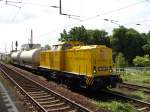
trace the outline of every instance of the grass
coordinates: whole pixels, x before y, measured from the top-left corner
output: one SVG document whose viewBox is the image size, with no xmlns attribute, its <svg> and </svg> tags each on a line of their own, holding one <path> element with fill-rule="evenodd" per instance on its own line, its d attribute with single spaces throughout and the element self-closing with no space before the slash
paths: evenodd
<svg viewBox="0 0 150 112">
<path fill-rule="evenodd" d="M 145 86 L 150 87 L 150 71 L 140 71 L 136 72 L 133 72 L 125 73 L 122 75 L 121 76 L 123 80 L 123 82 L 125 82 L 137 85 Z M 130 94 L 131 96 L 140 100 L 144 100 L 150 102 L 150 96 L 149 95 L 145 95 L 142 91 L 135 91 Z"/>
<path fill-rule="evenodd" d="M 146 98 L 145 94 L 141 91 L 135 91 L 131 93 L 131 96 L 135 98 L 140 100 L 145 99 L 146 99 Z"/>
<path fill-rule="evenodd" d="M 137 84 L 150 87 L 150 71 L 142 71 L 144 72 L 140 71 L 138 72 L 134 72 L 126 73 L 122 75 L 121 76 L 124 82 L 129 82 L 130 83 Z"/>
<path fill-rule="evenodd" d="M 95 104 L 101 108 L 103 108 L 108 110 L 112 112 L 137 112 L 135 108 L 129 104 L 128 103 L 124 103 L 115 101 L 107 102 L 99 102 L 93 101 L 94 103 Z"/>
<path fill-rule="evenodd" d="M 137 99 L 142 100 L 149 102 L 150 102 L 150 96 L 145 94 L 141 91 L 135 91 L 131 93 L 131 96 Z"/>
</svg>

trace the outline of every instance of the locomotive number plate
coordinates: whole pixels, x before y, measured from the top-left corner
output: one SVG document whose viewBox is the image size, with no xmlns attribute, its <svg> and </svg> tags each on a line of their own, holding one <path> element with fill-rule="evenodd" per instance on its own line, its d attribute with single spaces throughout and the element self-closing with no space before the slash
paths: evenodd
<svg viewBox="0 0 150 112">
<path fill-rule="evenodd" d="M 109 67 L 100 66 L 99 68 L 98 66 L 98 71 L 105 71 L 109 70 Z"/>
</svg>

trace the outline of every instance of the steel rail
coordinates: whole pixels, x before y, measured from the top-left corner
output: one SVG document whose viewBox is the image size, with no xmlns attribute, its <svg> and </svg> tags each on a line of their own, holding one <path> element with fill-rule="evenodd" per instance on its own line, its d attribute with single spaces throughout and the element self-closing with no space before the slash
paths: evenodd
<svg viewBox="0 0 150 112">
<path fill-rule="evenodd" d="M 148 112 L 150 111 L 150 104 L 149 102 L 142 101 L 131 97 L 121 93 L 115 91 L 109 90 L 103 90 L 101 91 L 107 94 L 110 94 L 112 96 L 116 96 L 117 99 L 118 97 L 125 100 L 131 101 L 136 104 L 141 104 L 138 106 L 143 106 L 148 108 L 149 110 Z"/>
<path fill-rule="evenodd" d="M 2 68 L 0 68 L 1 72 L 6 76 L 7 76 L 7 79 L 8 77 L 10 81 L 16 86 L 17 86 L 17 88 L 21 91 L 19 92 L 23 92 L 21 93 L 27 98 L 25 99 L 29 99 L 33 102 L 31 103 L 35 103 L 35 104 L 41 111 L 42 112 L 47 112 L 43 107 L 30 96 L 23 88 L 16 83 L 17 82 L 13 80 Z"/>
<path fill-rule="evenodd" d="M 56 96 L 62 99 L 66 102 L 68 102 L 68 104 L 72 105 L 74 108 L 83 112 L 93 112 L 93 111 L 75 102 L 74 102 L 67 98 L 51 90 L 46 87 L 45 87 L 37 82 L 27 77 L 26 77 L 17 71 L 13 69 L 13 70 L 9 67 L 8 66 L 1 63 L 0 64 L 4 66 L 8 69 L 18 74 L 26 79 L 31 81 L 38 85 L 39 86 L 45 89 L 45 90 L 50 92 Z M 33 101 L 37 102 L 28 94 L 26 95 L 30 97 L 29 98 L 33 99 Z M 39 108 L 43 108 L 39 103 L 35 103 L 41 107 Z M 16 82 L 15 85 L 16 83 L 18 87 L 20 87 Z M 25 90 L 21 89 L 23 91 L 26 93 Z M 11 78 L 10 76 L 11 80 L 14 80 Z M 46 112 L 45 109 L 44 111 Z"/>
<path fill-rule="evenodd" d="M 149 95 L 150 95 L 150 88 L 148 87 L 136 85 L 127 83 L 119 83 L 118 86 L 120 88 L 125 88 L 138 91 L 141 91 Z"/>
<path fill-rule="evenodd" d="M 125 85 L 129 86 L 127 85 L 137 87 L 141 89 L 145 89 L 150 90 L 150 87 L 142 86 L 133 84 L 127 83 L 118 83 L 124 85 Z"/>
</svg>

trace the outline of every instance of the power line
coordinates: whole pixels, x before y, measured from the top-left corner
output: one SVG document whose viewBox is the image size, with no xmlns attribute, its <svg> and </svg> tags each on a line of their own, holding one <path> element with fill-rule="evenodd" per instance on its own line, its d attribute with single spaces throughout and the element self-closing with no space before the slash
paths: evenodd
<svg viewBox="0 0 150 112">
<path fill-rule="evenodd" d="M 136 5 L 146 2 L 146 0 L 142 0 L 144 1 L 137 2 L 133 4 L 128 5 L 114 10 L 106 12 L 101 14 L 101 16 L 109 14 L 120 11 L 124 9 L 125 9 L 136 6 Z M 100 16 L 99 13 L 98 15 L 87 18 L 83 20 L 80 20 L 80 22 L 77 22 L 73 24 L 68 25 L 64 27 L 63 28 L 63 29 L 71 26 L 75 24 L 79 24 L 79 23 L 83 22 L 94 19 Z M 46 35 L 52 32 L 53 31 L 49 32 L 39 35 L 41 36 L 44 35 Z M 106 20 L 103 18 L 101 18 L 101 20 Z M 57 29 L 53 30 L 55 31 L 59 30 Z M 118 25 L 121 25 L 117 23 L 115 23 Z M 61 29 L 60 27 L 59 29 Z"/>
<path fill-rule="evenodd" d="M 15 15 L 12 20 L 12 22 L 14 22 L 17 16 L 21 10 L 21 6 Z"/>
<path fill-rule="evenodd" d="M 9 1 L 7 0 L 5 2 L 6 5 L 14 6 L 20 8 L 22 7 L 19 6 L 15 4 L 21 3 L 21 2 Z"/>
<path fill-rule="evenodd" d="M 128 8 L 133 7 L 142 3 L 146 2 L 146 0 L 142 0 L 144 1 L 137 2 L 133 4 L 128 5 L 117 9 L 113 10 L 100 14 L 94 15 L 96 16 L 89 17 L 82 21 L 86 21 L 94 19 L 101 16 L 110 14 L 116 12 L 123 10 Z"/>
<path fill-rule="evenodd" d="M 70 17 L 71 18 L 75 19 L 80 20 L 80 22 L 74 23 L 75 24 L 79 24 L 79 23 L 94 19 L 101 16 L 106 15 L 120 11 L 128 8 L 133 7 L 142 3 L 146 2 L 146 0 L 142 0 L 142 1 L 131 4 L 117 9 L 102 13 L 103 14 L 98 14 L 95 16 L 89 17 L 85 19 L 82 20 L 78 18 Z M 44 4 L 40 4 L 28 2 L 20 2 L 23 4 L 35 5 L 43 7 L 55 7 L 53 6 L 52 6 Z M 71 24 L 72 25 L 68 25 L 63 28 L 66 28 L 72 26 L 74 24 Z M 15 16 L 14 17 L 15 19 L 21 9 L 19 9 L 19 10 Z M 43 34 L 47 34 L 49 33 L 45 33 Z M 58 6 L 57 8 L 59 8 Z M 103 18 L 102 20 L 104 20 Z"/>
<path fill-rule="evenodd" d="M 144 19 L 142 20 L 141 20 L 133 22 L 126 23 L 123 25 L 142 25 L 143 23 L 150 22 L 150 19 Z M 146 25 L 146 24 L 145 23 L 145 25 Z"/>
</svg>

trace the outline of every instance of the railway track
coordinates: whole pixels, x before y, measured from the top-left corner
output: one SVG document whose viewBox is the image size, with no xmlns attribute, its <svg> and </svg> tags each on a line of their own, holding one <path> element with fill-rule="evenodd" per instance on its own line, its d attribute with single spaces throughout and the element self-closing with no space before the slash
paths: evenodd
<svg viewBox="0 0 150 112">
<path fill-rule="evenodd" d="M 119 83 L 118 86 L 120 88 L 126 88 L 132 90 L 141 91 L 149 95 L 150 95 L 150 88 L 148 87 L 141 86 L 127 83 Z"/>
<path fill-rule="evenodd" d="M 111 96 L 117 100 L 120 100 L 121 98 L 121 101 L 127 101 L 134 105 L 136 109 L 140 112 L 150 112 L 150 103 L 135 99 L 136 98 L 133 98 L 121 93 L 109 90 L 102 90 L 103 93 L 108 95 Z"/>
<path fill-rule="evenodd" d="M 39 88 L 39 86 L 35 87 L 37 86 L 31 86 L 31 84 L 27 82 L 22 82 L 23 88 L 24 90 L 28 90 L 27 93 L 30 97 L 31 95 L 31 100 L 33 99 L 38 104 L 39 105 L 35 106 L 37 104 L 32 103 L 33 102 L 29 100 L 29 98 L 27 98 L 24 100 L 28 102 L 26 103 L 33 104 L 32 107 L 30 105 L 30 108 L 33 108 L 33 106 L 36 110 L 40 110 L 38 106 L 40 106 L 47 111 L 46 109 L 48 108 L 49 102 L 46 101 L 49 100 L 50 100 L 52 101 L 50 104 L 53 103 L 52 102 L 54 103 L 55 106 L 55 103 L 53 102 L 53 100 L 53 96 L 51 100 L 51 97 L 51 93 L 47 92 L 47 89 L 45 93 L 45 90 Z M 99 96 L 100 100 L 101 100 L 102 96 L 103 94 L 105 99 L 107 96 L 110 102 L 111 98 L 113 100 L 126 101 L 131 103 L 135 106 L 138 111 L 143 112 L 150 112 L 150 103 L 144 102 L 130 97 L 123 94 L 118 93 L 113 91 L 107 90 L 103 90 L 101 91 L 102 95 L 101 95 L 98 93 L 97 97 L 94 92 L 94 94 L 93 94 L 91 98 L 94 96 L 95 97 L 94 99 L 98 99 Z M 92 111 L 85 108 L 85 111 L 84 109 L 80 109 L 78 110 L 79 107 L 73 106 L 72 110 L 68 110 L 71 112 L 76 112 L 81 111 L 85 112 L 89 112 Z M 57 105 L 56 104 L 56 108 L 57 110 L 57 106 L 59 107 L 59 103 L 58 105 Z M 60 111 L 63 112 L 67 112 L 67 110 L 63 110 L 65 111 Z M 23 80 L 19 78 L 18 80 Z M 84 95 L 88 97 L 90 96 L 86 95 Z M 20 75 L 19 73 L 17 76 L 17 78 L 19 74 Z M 57 99 L 54 98 L 56 101 Z M 72 102 L 71 105 L 73 105 Z M 45 106 L 45 107 L 43 106 L 44 104 Z M 11 68 L 13 68 L 12 66 Z M 28 88 L 29 86 L 29 90 Z M 58 110 L 57 112 L 59 112 Z"/>
<path fill-rule="evenodd" d="M 31 111 L 46 112 L 92 112 L 92 111 L 70 100 L 59 94 L 54 92 L 34 81 L 30 79 L 25 77 L 18 72 L 11 69 L 4 65 L 5 64 L 0 63 L 0 70 L 5 77 L 6 77 L 14 84 L 17 89 L 19 94 L 23 97 L 25 102 L 28 106 L 28 107 Z"/>
</svg>

